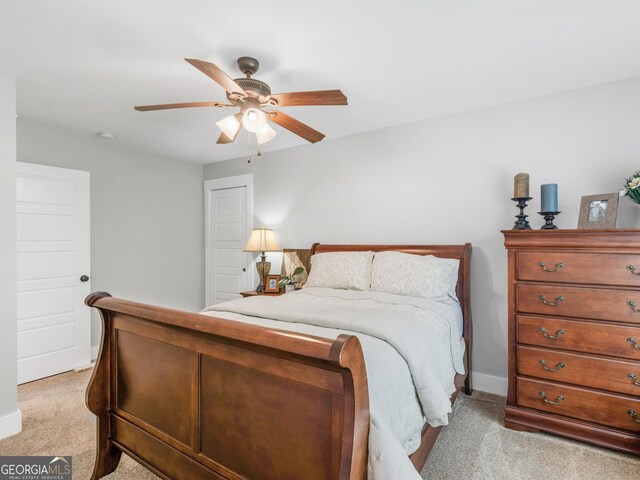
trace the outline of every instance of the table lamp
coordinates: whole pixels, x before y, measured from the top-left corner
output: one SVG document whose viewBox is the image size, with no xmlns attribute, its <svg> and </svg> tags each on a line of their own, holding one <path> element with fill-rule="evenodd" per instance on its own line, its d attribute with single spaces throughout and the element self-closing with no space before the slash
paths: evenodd
<svg viewBox="0 0 640 480">
<path fill-rule="evenodd" d="M 253 230 L 248 241 L 243 250 L 245 252 L 261 252 L 261 261 L 257 262 L 256 265 L 257 270 L 260 280 L 260 282 L 257 288 L 257 292 L 264 293 L 265 287 L 265 277 L 269 274 L 271 266 L 271 262 L 266 262 L 266 252 L 277 252 L 282 251 L 275 238 L 273 230 L 263 226 Z"/>
</svg>

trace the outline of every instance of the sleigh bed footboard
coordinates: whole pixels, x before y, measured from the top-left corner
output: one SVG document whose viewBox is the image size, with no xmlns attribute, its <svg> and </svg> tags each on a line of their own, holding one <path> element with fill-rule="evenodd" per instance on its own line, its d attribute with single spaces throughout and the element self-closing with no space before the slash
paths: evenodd
<svg viewBox="0 0 640 480">
<path fill-rule="evenodd" d="M 108 293 L 98 292 L 87 297 L 86 304 L 100 310 L 103 326 L 100 352 L 86 395 L 87 406 L 97 417 L 97 453 L 92 479 L 96 480 L 115 470 L 123 451 L 163 479 L 251 479 L 280 480 L 286 478 L 361 480 L 366 478 L 369 409 L 366 371 L 360 343 L 355 336 L 341 335 L 334 340 L 268 328 L 113 298 Z"/>
</svg>

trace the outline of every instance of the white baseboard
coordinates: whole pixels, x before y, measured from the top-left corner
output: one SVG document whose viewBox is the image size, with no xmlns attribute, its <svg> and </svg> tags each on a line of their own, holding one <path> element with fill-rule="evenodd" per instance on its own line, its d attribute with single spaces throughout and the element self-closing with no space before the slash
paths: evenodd
<svg viewBox="0 0 640 480">
<path fill-rule="evenodd" d="M 91 348 L 91 361 L 94 362 L 96 361 L 99 351 L 99 345 L 93 345 Z"/>
<path fill-rule="evenodd" d="M 22 416 L 21 412 L 18 408 L 16 411 L 10 414 L 0 417 L 0 440 L 11 436 L 21 432 L 22 428 Z"/>
<path fill-rule="evenodd" d="M 86 365 L 76 367 L 71 370 L 75 373 L 81 373 L 94 368 L 94 364 L 93 362 Z"/>
<path fill-rule="evenodd" d="M 503 396 L 507 396 L 508 382 L 507 378 L 499 377 L 481 373 L 472 372 L 472 389 Z"/>
</svg>

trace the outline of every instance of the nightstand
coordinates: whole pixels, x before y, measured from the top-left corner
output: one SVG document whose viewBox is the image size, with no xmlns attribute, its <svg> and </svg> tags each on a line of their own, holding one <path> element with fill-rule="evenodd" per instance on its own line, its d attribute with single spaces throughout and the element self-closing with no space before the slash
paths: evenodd
<svg viewBox="0 0 640 480">
<path fill-rule="evenodd" d="M 246 298 L 246 297 L 259 296 L 279 296 L 285 293 L 284 291 L 278 292 L 280 293 L 259 293 L 255 290 L 252 291 L 240 292 L 241 295 Z"/>
</svg>

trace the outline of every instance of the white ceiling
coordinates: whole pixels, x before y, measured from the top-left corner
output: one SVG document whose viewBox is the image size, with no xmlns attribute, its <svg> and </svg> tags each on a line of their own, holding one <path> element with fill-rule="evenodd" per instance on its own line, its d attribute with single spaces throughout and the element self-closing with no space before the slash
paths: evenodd
<svg viewBox="0 0 640 480">
<path fill-rule="evenodd" d="M 259 58 L 262 66 L 255 77 L 267 82 L 275 92 L 340 88 L 350 98 L 348 107 L 288 107 L 283 110 L 332 138 L 632 77 L 640 75 L 640 2 L 634 0 L 427 1 L 423 0 L 367 1 L 326 0 L 310 2 L 297 1 L 127 0 L 0 0 L 0 73 L 18 78 L 18 116 L 92 137 L 101 130 L 115 134 L 115 144 L 194 162 L 207 163 L 255 153 L 255 144 L 249 145 L 247 136 L 239 136 L 234 145 L 215 145 L 219 132 L 214 123 L 231 109 L 189 109 L 153 112 L 134 112 L 133 105 L 195 101 L 221 101 L 226 99 L 220 87 L 182 59 L 189 56 L 215 63 L 233 77 L 240 77 L 234 59 L 245 54 Z M 278 134 L 262 151 L 270 151 L 306 143 L 295 135 L 277 126 Z"/>
</svg>

